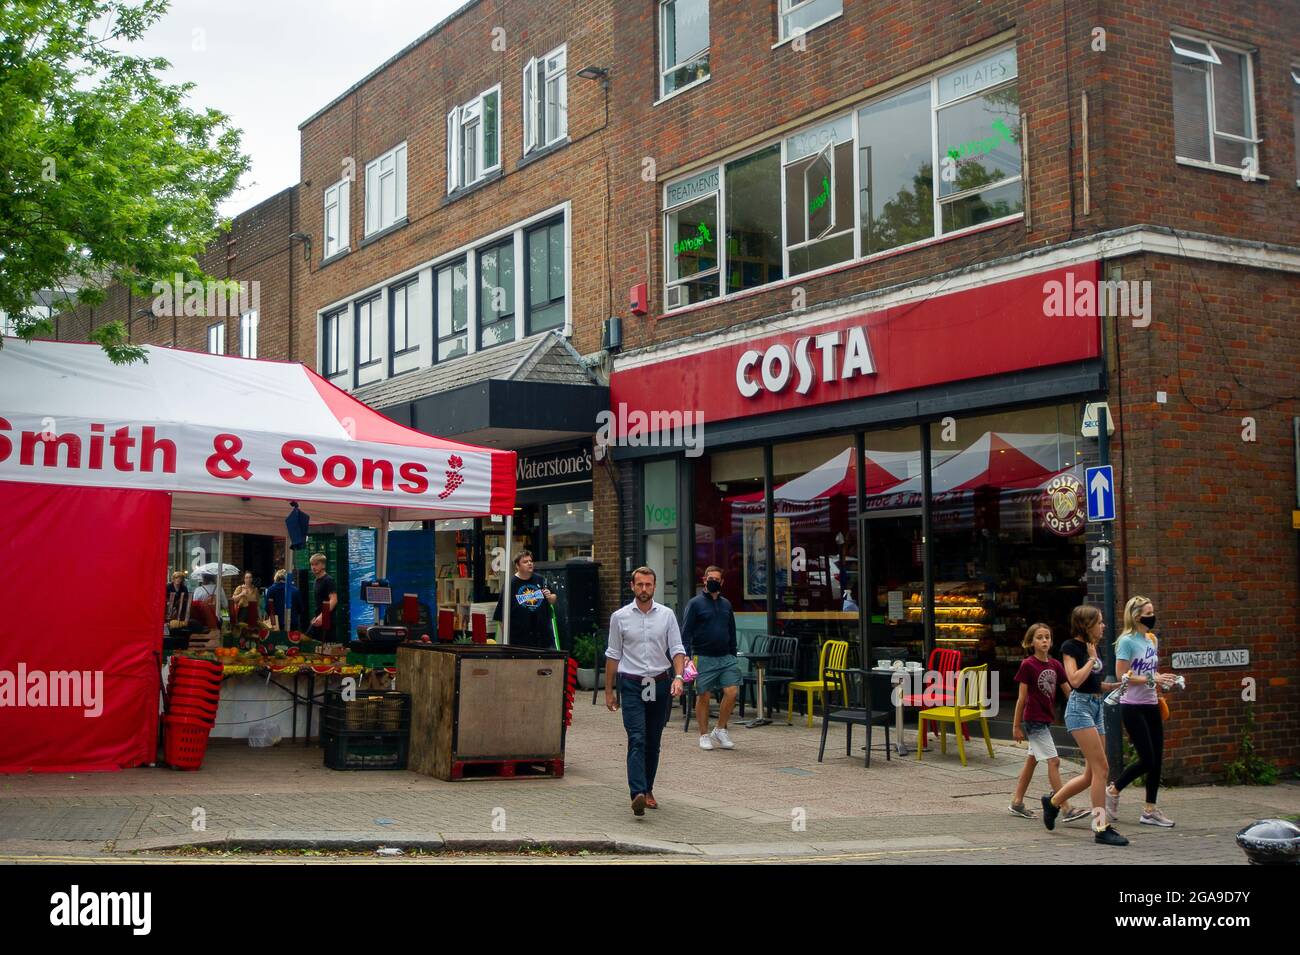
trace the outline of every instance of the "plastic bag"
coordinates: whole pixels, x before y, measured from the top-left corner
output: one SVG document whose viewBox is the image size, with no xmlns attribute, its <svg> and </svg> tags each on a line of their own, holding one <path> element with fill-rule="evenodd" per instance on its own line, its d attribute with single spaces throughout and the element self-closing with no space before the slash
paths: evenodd
<svg viewBox="0 0 1300 955">
<path fill-rule="evenodd" d="M 248 743 L 251 748 L 269 748 L 279 742 L 279 738 L 275 735 L 275 727 L 273 723 L 263 721 L 253 725 L 249 730 Z"/>
</svg>

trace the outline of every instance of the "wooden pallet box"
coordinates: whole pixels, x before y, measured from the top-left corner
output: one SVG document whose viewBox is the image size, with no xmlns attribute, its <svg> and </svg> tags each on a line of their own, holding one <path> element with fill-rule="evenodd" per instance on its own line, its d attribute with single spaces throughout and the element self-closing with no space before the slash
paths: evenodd
<svg viewBox="0 0 1300 955">
<path fill-rule="evenodd" d="M 546 775 L 562 776 L 564 731 L 565 653 L 504 646 L 465 644 L 424 644 L 400 646 L 397 653 L 397 690 L 411 696 L 410 770 L 446 780 L 465 778 L 467 766 L 482 770 L 478 775 L 511 777 L 519 765 L 544 764 L 552 769 Z"/>
</svg>

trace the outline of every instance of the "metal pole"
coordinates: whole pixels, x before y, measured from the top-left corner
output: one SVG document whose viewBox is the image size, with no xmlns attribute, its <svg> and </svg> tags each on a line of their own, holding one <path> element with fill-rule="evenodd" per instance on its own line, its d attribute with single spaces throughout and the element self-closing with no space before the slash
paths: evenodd
<svg viewBox="0 0 1300 955">
<path fill-rule="evenodd" d="M 505 525 L 505 539 L 501 601 L 502 599 L 501 643 L 506 645 L 510 643 L 510 607 L 511 569 L 511 555 L 513 535 L 513 512 L 506 514 Z"/>
<path fill-rule="evenodd" d="M 933 490 L 932 481 L 932 443 L 931 426 L 926 422 L 920 426 L 922 443 L 922 534 L 923 556 L 923 656 L 927 661 L 934 648 L 935 632 L 933 549 L 933 539 L 931 499 Z"/>
<path fill-rule="evenodd" d="M 1103 569 L 1103 605 L 1102 610 L 1105 629 L 1101 656 L 1105 674 L 1113 674 L 1115 665 L 1113 643 L 1117 636 L 1115 628 L 1115 579 L 1113 537 L 1114 522 L 1104 522 L 1101 527 L 1099 543 L 1102 549 Z M 1103 707 L 1103 717 L 1106 727 L 1106 748 L 1111 780 L 1115 779 L 1123 770 L 1123 732 L 1118 706 Z M 1108 402 L 1102 402 L 1098 419 L 1098 439 L 1099 465 L 1110 465 L 1110 416 Z M 1103 372 L 1109 382 L 1109 361 L 1107 344 L 1114 317 L 1102 315 L 1100 337 Z M 1115 479 L 1114 495 L 1116 518 L 1120 507 L 1119 479 Z M 1109 270 L 1109 278 L 1117 281 L 1123 274 L 1117 266 Z M 1090 492 L 1085 485 L 1085 496 Z"/>
<path fill-rule="evenodd" d="M 387 576 L 387 564 L 389 533 L 390 515 L 389 508 L 383 508 L 381 512 L 376 544 L 376 578 L 383 581 Z M 376 624 L 383 624 L 382 611 L 380 605 L 373 605 L 374 615 Z"/>
</svg>

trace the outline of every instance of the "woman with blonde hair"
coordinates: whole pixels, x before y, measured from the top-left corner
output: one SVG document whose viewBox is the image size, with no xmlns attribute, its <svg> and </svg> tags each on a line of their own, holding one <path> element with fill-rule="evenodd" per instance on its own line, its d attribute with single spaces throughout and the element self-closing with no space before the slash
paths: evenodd
<svg viewBox="0 0 1300 955">
<path fill-rule="evenodd" d="M 232 595 L 232 601 L 234 608 L 234 618 L 236 623 L 242 623 L 254 628 L 258 627 L 260 623 L 260 607 L 261 595 L 251 571 L 246 571 L 241 585 L 237 587 Z"/>
<path fill-rule="evenodd" d="M 1175 825 L 1156 805 L 1163 755 L 1163 717 L 1159 690 L 1168 690 L 1176 677 L 1158 673 L 1158 639 L 1152 629 L 1156 621 L 1154 604 L 1144 596 L 1133 596 L 1125 605 L 1123 630 L 1115 645 L 1117 677 L 1122 681 L 1119 704 L 1123 724 L 1138 755 L 1137 761 L 1124 769 L 1114 783 L 1107 787 L 1105 799 L 1107 816 L 1111 822 L 1117 818 L 1119 796 L 1123 789 L 1137 778 L 1145 775 L 1146 800 L 1139 823 L 1167 828 Z"/>
<path fill-rule="evenodd" d="M 1103 665 L 1097 651 L 1105 627 L 1100 610 L 1093 605 L 1080 605 L 1072 611 L 1070 621 L 1071 638 L 1062 645 L 1062 657 L 1068 685 L 1071 689 L 1065 712 L 1065 724 L 1085 757 L 1085 771 L 1056 792 L 1042 797 L 1043 820 L 1048 830 L 1054 829 L 1057 817 L 1070 797 L 1087 789 L 1090 793 L 1093 815 L 1094 839 L 1099 844 L 1123 846 L 1129 842 L 1107 822 L 1104 809 L 1105 787 L 1109 769 L 1105 752 L 1102 692 L 1117 687 L 1118 683 L 1103 683 L 1102 674 Z"/>
</svg>

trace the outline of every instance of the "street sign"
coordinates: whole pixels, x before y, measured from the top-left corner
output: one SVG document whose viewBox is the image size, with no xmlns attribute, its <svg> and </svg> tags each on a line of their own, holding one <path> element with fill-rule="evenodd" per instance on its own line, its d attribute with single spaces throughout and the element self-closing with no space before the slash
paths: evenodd
<svg viewBox="0 0 1300 955">
<path fill-rule="evenodd" d="M 1176 669 L 1199 668 L 1235 667 L 1249 666 L 1250 661 L 1250 653 L 1248 648 L 1238 648 L 1203 651 L 1177 652 L 1172 654 L 1172 666 Z"/>
<path fill-rule="evenodd" d="M 1103 408 L 1106 414 L 1108 435 L 1113 435 L 1115 430 L 1113 417 L 1106 402 L 1096 402 L 1085 405 L 1081 428 L 1082 437 L 1095 438 L 1099 437 L 1099 428 L 1100 414 Z"/>
<path fill-rule="evenodd" d="M 1112 465 L 1087 468 L 1085 472 L 1085 484 L 1089 522 L 1115 521 L 1115 492 Z"/>
</svg>

